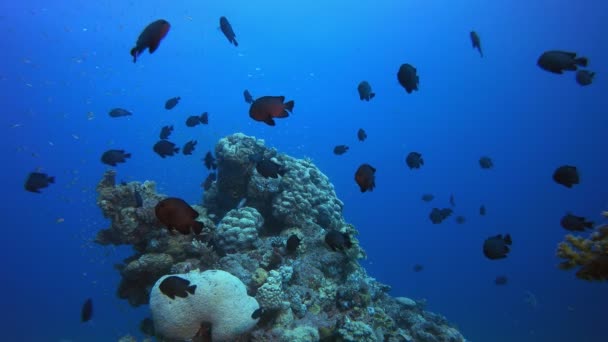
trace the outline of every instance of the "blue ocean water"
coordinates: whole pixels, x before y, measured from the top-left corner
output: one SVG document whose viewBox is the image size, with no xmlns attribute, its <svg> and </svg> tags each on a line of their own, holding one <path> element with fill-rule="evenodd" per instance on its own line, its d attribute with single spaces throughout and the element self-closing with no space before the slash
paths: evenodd
<svg viewBox="0 0 608 342">
<path fill-rule="evenodd" d="M 102 152 L 110 148 L 125 149 L 134 157 L 117 167 L 119 181 L 155 180 L 159 191 L 197 204 L 202 198 L 201 182 L 207 174 L 200 160 L 222 136 L 239 132 L 265 139 L 266 144 L 295 157 L 309 157 L 330 178 L 345 207 L 346 220 L 356 225 L 368 259 L 362 261 L 371 275 L 392 287 L 391 295 L 427 299 L 429 309 L 447 316 L 470 341 L 605 341 L 606 283 L 589 283 L 557 268 L 556 247 L 566 233 L 558 223 L 566 211 L 598 221 L 608 204 L 606 137 L 608 131 L 606 69 L 608 50 L 605 44 L 607 3 L 598 1 L 386 1 L 177 1 L 42 1 L 0 2 L 0 86 L 3 114 L 0 121 L 4 189 L 2 249 L 3 268 L 0 302 L 3 341 L 114 341 L 127 333 L 141 337 L 137 324 L 147 313 L 146 307 L 134 309 L 114 295 L 120 278 L 113 266 L 129 255 L 129 248 L 100 247 L 91 241 L 108 223 L 96 205 L 95 187 L 107 167 L 99 161 Z M 536 67 L 537 56 L 550 49 L 572 50 L 590 58 L 590 69 L 598 73 L 594 85 L 579 87 L 572 72 L 556 76 Z M 191 139 L 199 140 L 195 155 L 161 159 L 151 150 L 162 125 L 180 124 L 187 116 L 209 111 L 210 125 L 192 130 L 176 129 L 171 139 L 181 144 Z M 254 96 L 283 95 L 296 101 L 294 113 L 271 127 L 251 120 L 241 92 L 248 88 Z M 144 53 L 134 65 L 129 53 L 144 26 L 161 17 L 172 23 L 170 32 L 153 55 Z M 509 232 L 514 240 L 510 257 L 495 262 L 484 258 L 480 248 L 485 237 Z M 396 81 L 396 72 L 402 63 L 414 64 L 420 76 L 420 90 L 408 96 Z M 565 164 L 577 165 L 581 172 L 581 184 L 570 189 L 556 185 L 550 177 L 555 168 Z M 28 173 L 38 168 L 56 178 L 56 183 L 37 195 L 23 190 L 23 183 Z M 356 168 L 365 161 L 377 168 L 375 191 L 361 194 L 353 179 Z M 447 207 L 450 194 L 455 194 L 455 213 L 468 219 L 460 226 L 451 218 L 437 226 L 427 218 L 432 206 Z M 240 47 L 231 46 L 218 28 L 220 15 L 230 18 Z M 370 103 L 359 101 L 356 86 L 362 79 L 369 81 L 377 95 Z M 92 322 L 80 324 L 80 308 L 87 296 L 94 299 L 95 315 Z M 404 160 L 409 151 L 421 151 L 426 164 L 419 170 L 408 170 Z M 473 29 L 480 34 L 485 57 L 472 49 L 468 34 Z M 133 117 L 113 119 L 106 113 L 115 106 L 132 110 Z M 482 154 L 493 157 L 495 168 L 481 171 L 477 161 Z M 171 112 L 162 108 L 166 98 L 181 96 L 181 103 Z M 346 155 L 336 156 L 331 152 L 338 143 L 351 146 Z M 493 279 L 500 274 L 509 276 L 508 286 L 496 287 Z M 362 143 L 355 138 L 358 128 L 366 129 L 369 138 Z M 427 192 L 437 196 L 431 204 L 419 200 Z M 477 214 L 481 203 L 489 210 L 484 218 Z M 413 264 L 424 264 L 423 272 L 412 272 Z"/>
</svg>

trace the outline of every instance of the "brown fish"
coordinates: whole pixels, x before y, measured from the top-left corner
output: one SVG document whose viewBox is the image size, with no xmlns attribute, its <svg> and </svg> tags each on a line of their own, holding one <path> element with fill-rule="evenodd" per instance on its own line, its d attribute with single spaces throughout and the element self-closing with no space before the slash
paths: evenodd
<svg viewBox="0 0 608 342">
<path fill-rule="evenodd" d="M 355 181 L 359 186 L 361 192 L 373 191 L 375 184 L 375 175 L 376 169 L 371 166 L 372 165 L 366 164 L 362 164 L 357 170 L 355 174 Z"/>
<path fill-rule="evenodd" d="M 274 118 L 283 118 L 288 117 L 293 110 L 295 102 L 292 100 L 285 103 L 285 96 L 264 96 L 255 100 L 251 105 L 249 113 L 250 117 L 256 121 L 264 122 L 271 126 L 275 126 Z"/>
<path fill-rule="evenodd" d="M 135 63 L 140 54 L 144 52 L 147 48 L 150 54 L 154 53 L 158 49 L 160 42 L 167 34 L 170 28 L 170 24 L 166 20 L 160 19 L 151 23 L 143 30 L 139 36 L 137 41 L 136 46 L 131 49 L 130 53 L 133 58 L 133 62 Z"/>
<path fill-rule="evenodd" d="M 158 202 L 155 208 L 155 214 L 158 220 L 170 230 L 176 230 L 185 235 L 193 232 L 196 234 L 200 234 L 203 227 L 202 223 L 195 220 L 199 215 L 190 205 L 180 198 L 169 197 Z"/>
</svg>

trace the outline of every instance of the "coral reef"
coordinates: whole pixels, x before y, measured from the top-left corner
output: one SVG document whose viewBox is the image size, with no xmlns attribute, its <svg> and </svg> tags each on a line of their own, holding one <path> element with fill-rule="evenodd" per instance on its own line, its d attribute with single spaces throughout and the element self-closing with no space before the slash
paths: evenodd
<svg viewBox="0 0 608 342">
<path fill-rule="evenodd" d="M 557 250 L 557 256 L 564 260 L 559 264 L 559 268 L 566 270 L 579 267 L 576 275 L 578 278 L 591 281 L 596 280 L 608 280 L 608 225 L 602 225 L 595 228 L 595 230 L 586 238 L 569 234 L 565 238 L 563 242 L 559 243 Z"/>
<path fill-rule="evenodd" d="M 201 234 L 178 234 L 169 232 L 154 217 L 154 205 L 167 196 L 156 193 L 152 182 L 115 185 L 113 172 L 106 173 L 98 186 L 98 203 L 105 216 L 111 220 L 111 226 L 98 234 L 97 242 L 101 244 L 132 244 L 136 253 L 117 267 L 123 277 L 117 294 L 135 306 L 155 302 L 149 298 L 159 295 L 153 284 L 167 274 L 192 274 L 191 270 L 221 270 L 229 273 L 245 285 L 248 295 L 255 298 L 262 309 L 256 313 L 257 324 L 250 330 L 239 332 L 240 336 L 231 336 L 231 340 L 271 341 L 465 341 L 464 337 L 441 316 L 425 311 L 423 303 L 404 298 L 394 298 L 388 295 L 389 287 L 368 276 L 358 260 L 366 256 L 357 239 L 357 230 L 342 217 L 343 203 L 337 198 L 331 183 L 310 160 L 298 160 L 265 146 L 263 141 L 241 134 L 234 134 L 220 140 L 215 149 L 218 166 L 217 180 L 204 195 L 202 206 L 193 205 L 205 227 Z M 270 159 L 286 171 L 278 178 L 265 178 L 256 170 L 256 160 Z M 325 242 L 329 232 L 343 238 L 341 244 Z M 287 248 L 287 240 L 295 235 L 298 241 L 295 247 Z M 156 314 L 155 326 L 163 325 Z M 135 201 L 135 190 L 142 200 Z"/>
</svg>

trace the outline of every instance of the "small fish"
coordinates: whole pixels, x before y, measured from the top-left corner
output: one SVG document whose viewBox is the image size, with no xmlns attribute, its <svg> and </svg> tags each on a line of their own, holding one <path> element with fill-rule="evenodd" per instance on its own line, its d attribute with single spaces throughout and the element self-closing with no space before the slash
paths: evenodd
<svg viewBox="0 0 608 342">
<path fill-rule="evenodd" d="M 481 205 L 479 209 L 479 212 L 480 216 L 485 216 L 486 214 L 486 209 L 485 205 Z"/>
<path fill-rule="evenodd" d="M 209 121 L 208 116 L 209 116 L 207 112 L 203 112 L 205 113 L 201 114 L 200 119 L 201 124 L 207 125 Z"/>
<path fill-rule="evenodd" d="M 192 116 L 188 117 L 186 121 L 186 125 L 189 127 L 194 127 L 200 124 L 207 124 L 208 122 L 208 114 L 209 113 L 205 112 L 202 115 L 198 116 Z"/>
<path fill-rule="evenodd" d="M 354 178 L 359 187 L 361 192 L 372 191 L 375 187 L 375 175 L 376 169 L 368 164 L 361 164 L 357 170 Z"/>
<path fill-rule="evenodd" d="M 466 222 L 466 218 L 463 216 L 456 216 L 455 219 L 456 223 L 459 224 L 464 224 Z"/>
<path fill-rule="evenodd" d="M 235 38 L 236 36 L 233 30 L 231 25 L 226 17 L 222 16 L 221 18 L 220 16 L 220 28 L 222 32 L 226 37 L 230 43 L 234 44 L 235 47 L 238 47 L 238 43 Z"/>
<path fill-rule="evenodd" d="M 141 196 L 139 191 L 135 189 L 134 188 L 133 192 L 135 203 L 135 207 L 138 208 L 142 207 L 143 205 L 143 200 Z"/>
<path fill-rule="evenodd" d="M 422 201 L 429 202 L 433 200 L 434 199 L 434 195 L 430 194 L 423 194 L 421 197 Z"/>
<path fill-rule="evenodd" d="M 257 319 L 261 317 L 264 313 L 264 309 L 260 307 L 253 312 L 251 316 L 252 319 Z"/>
<path fill-rule="evenodd" d="M 357 137 L 359 141 L 362 141 L 366 140 L 367 136 L 366 131 L 361 128 L 360 128 L 357 133 Z"/>
<path fill-rule="evenodd" d="M 156 152 L 162 158 L 164 158 L 168 156 L 173 156 L 177 153 L 179 153 L 179 147 L 178 147 L 173 143 L 167 140 L 159 140 L 153 147 L 154 152 Z"/>
<path fill-rule="evenodd" d="M 168 126 L 161 127 L 160 138 L 161 139 L 166 140 L 171 134 L 173 130 L 174 129 L 172 125 Z"/>
<path fill-rule="evenodd" d="M 402 64 L 399 70 L 397 75 L 398 81 L 403 88 L 405 88 L 406 92 L 409 94 L 413 92 L 418 90 L 419 79 L 416 68 L 409 64 Z"/>
<path fill-rule="evenodd" d="M 577 54 L 573 52 L 569 52 L 554 50 L 545 52 L 538 58 L 537 65 L 542 69 L 557 74 L 561 74 L 565 71 L 577 71 L 578 66 L 587 67 L 588 61 L 587 57 L 577 57 Z"/>
<path fill-rule="evenodd" d="M 214 169 L 214 170 L 218 168 L 217 167 L 216 159 L 215 159 L 210 151 L 208 151 L 205 156 L 204 159 L 204 163 L 207 169 L 209 170 Z"/>
<path fill-rule="evenodd" d="M 491 158 L 487 156 L 481 156 L 479 160 L 479 164 L 482 169 L 488 169 L 493 168 L 493 162 Z"/>
<path fill-rule="evenodd" d="M 441 223 L 450 216 L 453 212 L 454 211 L 450 208 L 445 208 L 441 209 L 437 208 L 433 208 L 430 214 L 429 215 L 429 219 L 431 220 L 433 224 L 439 224 Z"/>
<path fill-rule="evenodd" d="M 591 72 L 587 70 L 578 70 L 576 74 L 576 80 L 579 85 L 583 86 L 587 86 L 591 84 L 595 75 L 595 72 Z"/>
<path fill-rule="evenodd" d="M 87 322 L 91 320 L 93 315 L 93 303 L 91 298 L 88 298 L 84 303 L 82 306 L 81 311 L 81 321 L 82 323 Z"/>
<path fill-rule="evenodd" d="M 112 166 L 117 166 L 117 163 L 125 163 L 127 158 L 128 158 L 132 157 L 130 153 L 125 153 L 125 150 L 121 150 L 111 149 L 104 152 L 101 158 L 102 163 Z"/>
<path fill-rule="evenodd" d="M 122 108 L 115 108 L 109 111 L 109 116 L 115 118 L 127 116 L 131 116 L 132 114 L 132 112 Z"/>
<path fill-rule="evenodd" d="M 169 276 L 164 279 L 159 286 L 160 291 L 171 299 L 175 299 L 175 297 L 185 298 L 188 296 L 188 292 L 194 296 L 197 285 L 190 285 L 190 281 L 176 276 Z"/>
<path fill-rule="evenodd" d="M 197 141 L 195 140 L 191 140 L 186 143 L 183 148 L 182 151 L 184 155 L 191 155 L 194 150 L 197 143 Z"/>
<path fill-rule="evenodd" d="M 357 88 L 359 95 L 361 100 L 369 101 L 375 97 L 375 93 L 373 92 L 372 91 L 371 85 L 366 81 L 361 81 L 363 82 L 360 82 Z"/>
<path fill-rule="evenodd" d="M 136 63 L 138 57 L 148 48 L 150 54 L 154 53 L 158 48 L 162 39 L 166 36 L 170 29 L 170 24 L 165 20 L 161 19 L 153 22 L 148 25 L 141 33 L 138 38 L 136 45 L 131 49 L 130 53 L 133 58 L 133 63 Z"/>
<path fill-rule="evenodd" d="M 471 31 L 470 33 L 470 37 L 472 44 L 472 46 L 473 48 L 478 50 L 480 54 L 481 57 L 483 57 L 483 53 L 482 50 L 479 36 L 475 31 Z"/>
<path fill-rule="evenodd" d="M 512 240 L 509 234 L 507 234 L 503 237 L 504 236 L 500 234 L 495 236 L 487 238 L 484 242 L 483 247 L 483 252 L 485 256 L 489 259 L 494 260 L 499 259 L 506 258 L 510 250 L 509 246 L 512 245 Z"/>
<path fill-rule="evenodd" d="M 457 206 L 455 204 L 455 200 L 453 194 L 451 194 L 449 200 L 451 206 L 453 207 Z"/>
<path fill-rule="evenodd" d="M 301 241 L 299 237 L 298 236 L 294 234 L 289 237 L 286 242 L 286 251 L 291 254 L 295 252 L 299 246 Z"/>
<path fill-rule="evenodd" d="M 270 126 L 275 126 L 276 124 L 273 118 L 286 118 L 293 110 L 295 103 L 293 100 L 285 102 L 285 96 L 264 96 L 255 100 L 250 107 L 249 114 L 252 119 L 256 121 L 263 122 Z"/>
<path fill-rule="evenodd" d="M 347 152 L 349 148 L 348 146 L 344 145 L 338 145 L 334 147 L 333 152 L 333 153 L 337 155 L 341 155 Z"/>
<path fill-rule="evenodd" d="M 177 96 L 179 97 L 175 97 L 168 99 L 165 103 L 165 109 L 170 110 L 174 108 L 179 102 L 181 99 L 181 97 Z"/>
<path fill-rule="evenodd" d="M 255 101 L 254 100 L 252 96 L 248 90 L 244 90 L 243 94 L 244 96 L 245 102 L 251 104 Z"/>
<path fill-rule="evenodd" d="M 421 272 L 424 268 L 424 266 L 420 264 L 415 264 L 413 267 L 413 271 L 416 272 Z"/>
<path fill-rule="evenodd" d="M 589 221 L 583 217 L 580 217 L 569 213 L 564 215 L 560 221 L 560 225 L 565 229 L 571 231 L 583 231 L 586 229 L 592 229 L 595 223 Z"/>
<path fill-rule="evenodd" d="M 410 169 L 419 169 L 423 164 L 424 166 L 424 161 L 421 154 L 417 152 L 411 152 L 407 155 L 406 159 L 406 163 Z"/>
<path fill-rule="evenodd" d="M 48 174 L 37 172 L 31 172 L 28 176 L 24 185 L 25 189 L 30 192 L 37 193 L 41 193 L 40 189 L 48 187 L 50 183 L 51 184 L 55 183 L 55 177 L 46 175 Z"/>
<path fill-rule="evenodd" d="M 267 178 L 278 178 L 278 175 L 284 176 L 287 170 L 284 169 L 282 165 L 278 164 L 270 159 L 266 158 L 261 160 L 256 163 L 256 170 L 262 177 Z"/>
<path fill-rule="evenodd" d="M 334 230 L 330 230 L 325 237 L 325 241 L 333 251 L 344 251 L 344 250 L 352 247 L 352 243 L 348 234 L 344 233 Z"/>
<path fill-rule="evenodd" d="M 572 188 L 572 186 L 580 183 L 579 173 L 576 167 L 568 165 L 564 165 L 559 167 L 554 171 L 553 176 L 553 180 L 557 183 L 562 185 L 568 188 Z"/>
<path fill-rule="evenodd" d="M 500 286 L 502 285 L 506 285 L 508 281 L 508 278 L 505 276 L 497 276 L 494 281 L 495 284 Z"/>
<path fill-rule="evenodd" d="M 195 220 L 199 215 L 189 204 L 182 199 L 173 197 L 169 197 L 159 201 L 155 207 L 155 215 L 158 220 L 170 230 L 176 230 L 182 234 L 187 235 L 193 232 L 196 234 L 200 234 L 203 228 L 202 223 Z"/>
</svg>

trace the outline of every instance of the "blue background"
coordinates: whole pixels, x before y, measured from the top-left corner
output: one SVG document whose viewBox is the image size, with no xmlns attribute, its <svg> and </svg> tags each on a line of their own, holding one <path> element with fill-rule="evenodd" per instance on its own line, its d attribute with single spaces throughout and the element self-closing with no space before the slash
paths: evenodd
<svg viewBox="0 0 608 342">
<path fill-rule="evenodd" d="M 264 139 L 266 144 L 296 157 L 310 157 L 330 178 L 345 206 L 345 219 L 356 225 L 369 258 L 362 262 L 373 277 L 392 286 L 392 295 L 428 299 L 428 309 L 444 314 L 472 341 L 605 341 L 606 283 L 590 283 L 576 279 L 573 272 L 557 270 L 556 246 L 565 234 L 558 221 L 568 211 L 600 222 L 599 214 L 608 204 L 606 137 L 608 131 L 606 69 L 608 54 L 605 42 L 607 2 L 595 1 L 380 1 L 69 1 L 0 2 L 0 94 L 3 114 L 0 119 L 3 194 L 2 275 L 0 300 L 2 337 L 8 341 L 110 341 L 128 333 L 139 335 L 138 325 L 148 308 L 134 309 L 114 296 L 120 278 L 113 266 L 131 253 L 128 247 L 100 247 L 91 242 L 97 231 L 109 225 L 96 206 L 95 186 L 107 167 L 99 161 L 102 152 L 111 148 L 126 149 L 134 157 L 117 167 L 119 180 L 156 180 L 159 191 L 195 203 L 202 201 L 200 183 L 207 174 L 200 159 L 221 137 L 238 131 Z M 571 50 L 588 57 L 597 82 L 587 88 L 575 84 L 573 72 L 558 76 L 538 69 L 535 61 L 544 50 Z M 294 113 L 271 127 L 251 120 L 241 92 L 248 88 L 254 96 L 283 95 L 296 101 Z M 129 53 L 143 27 L 160 17 L 169 21 L 173 27 L 154 55 L 144 53 L 134 65 Z M 151 151 L 162 125 L 176 125 L 171 140 L 180 145 L 193 138 L 199 141 L 195 155 L 161 159 Z M 510 232 L 514 239 L 508 259 L 493 261 L 484 258 L 480 247 L 487 236 Z M 414 64 L 420 76 L 420 91 L 407 96 L 395 79 L 401 63 Z M 57 180 L 39 196 L 22 190 L 26 175 L 39 167 Z M 433 226 L 427 216 L 433 206 L 446 207 L 451 193 L 456 197 L 455 213 L 468 218 L 463 226 L 451 219 Z M 569 190 L 552 182 L 551 173 L 563 163 L 578 166 L 582 183 Z M 353 180 L 354 171 L 364 161 L 377 168 L 375 191 L 361 194 Z M 222 14 L 231 21 L 240 47 L 231 46 L 218 28 Z M 94 299 L 95 317 L 88 325 L 79 323 L 80 306 L 88 296 Z M 410 171 L 403 160 L 409 151 L 421 151 L 426 162 L 422 170 Z M 187 129 L 183 123 L 187 117 L 205 111 L 210 113 L 210 125 Z M 377 95 L 370 103 L 359 101 L 356 86 L 361 80 L 369 81 Z M 484 58 L 471 48 L 469 33 L 473 28 L 481 36 Z M 113 119 L 106 113 L 115 106 L 133 110 L 133 117 Z M 494 158 L 495 169 L 481 171 L 476 160 L 483 154 Z M 166 98 L 182 96 L 180 104 L 170 112 L 163 108 Z M 349 144 L 350 150 L 341 157 L 331 153 L 337 144 Z M 508 275 L 509 285 L 497 288 L 493 281 L 497 275 Z M 356 130 L 363 126 L 370 137 L 363 143 L 356 141 Z M 539 304 L 534 308 L 524 301 L 526 290 L 535 295 Z M 420 195 L 429 192 L 437 196 L 432 203 L 421 202 Z M 478 209 L 483 202 L 488 216 L 479 218 Z M 417 262 L 426 268 L 418 274 L 411 269 Z"/>
</svg>

